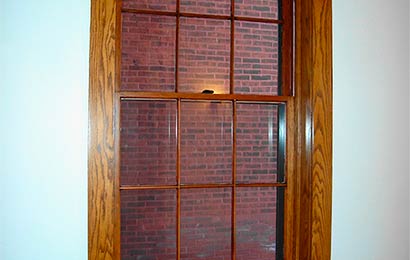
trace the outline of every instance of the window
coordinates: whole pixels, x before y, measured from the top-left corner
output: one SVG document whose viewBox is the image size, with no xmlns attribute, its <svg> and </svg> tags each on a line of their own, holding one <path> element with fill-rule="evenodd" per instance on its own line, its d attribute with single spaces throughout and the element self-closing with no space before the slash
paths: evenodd
<svg viewBox="0 0 410 260">
<path fill-rule="evenodd" d="M 249 0 L 215 1 L 106 0 L 106 2 L 92 1 L 92 29 L 90 70 L 89 253 L 89 259 L 132 259 L 144 257 L 157 259 L 328 259 L 330 238 L 331 128 L 331 67 L 330 48 L 329 3 L 315 0 L 294 3 L 288 0 L 254 1 Z M 303 19 L 310 19 L 311 23 L 305 23 Z"/>
</svg>

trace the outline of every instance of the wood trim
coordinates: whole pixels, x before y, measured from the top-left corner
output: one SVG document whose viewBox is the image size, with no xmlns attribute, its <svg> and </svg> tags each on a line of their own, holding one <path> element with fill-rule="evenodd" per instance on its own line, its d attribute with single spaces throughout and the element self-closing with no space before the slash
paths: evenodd
<svg viewBox="0 0 410 260">
<path fill-rule="evenodd" d="M 200 18 L 204 18 L 222 20 L 233 20 L 254 22 L 267 23 L 278 24 L 282 24 L 283 20 L 274 19 L 266 18 L 253 17 L 239 16 L 234 16 L 234 14 L 229 15 L 207 14 L 181 12 L 180 13 L 178 9 L 176 12 L 169 11 L 151 10 L 143 10 L 124 8 L 122 10 L 123 13 L 146 14 L 156 15 L 169 16 L 174 16 Z"/>
<path fill-rule="evenodd" d="M 114 96 L 116 81 L 116 27 L 116 0 L 91 0 L 91 7 L 90 55 L 89 106 L 88 174 L 88 259 L 118 259 L 119 254 L 118 243 L 115 238 L 116 226 L 116 201 L 115 197 L 116 173 L 114 138 L 115 129 L 114 114 Z"/>
<path fill-rule="evenodd" d="M 312 17 L 313 27 L 313 44 L 312 57 L 315 65 L 312 80 L 313 135 L 312 166 L 312 226 L 311 259 L 318 260 L 330 259 L 331 235 L 332 184 L 332 15 L 331 0 L 317 0 L 313 2 L 313 13 Z"/>
<path fill-rule="evenodd" d="M 283 20 L 283 25 L 281 25 L 279 33 L 280 33 L 281 42 L 279 42 L 281 51 L 280 52 L 280 60 L 279 64 L 281 65 L 279 77 L 280 85 L 279 83 L 280 91 L 280 95 L 287 96 L 293 96 L 293 84 L 292 86 L 293 78 L 293 26 L 294 22 L 293 9 L 293 0 L 283 0 L 282 3 L 282 7 L 281 20 Z"/>
<path fill-rule="evenodd" d="M 296 0 L 296 11 L 295 80 L 295 110 L 294 119 L 296 128 L 295 149 L 300 156 L 296 156 L 296 167 L 295 172 L 299 177 L 295 178 L 295 211 L 298 215 L 296 219 L 297 230 L 294 235 L 296 240 L 296 246 L 293 254 L 295 259 L 329 260 L 331 247 L 331 212 L 332 168 L 332 18 L 331 0 Z"/>
<path fill-rule="evenodd" d="M 210 94 L 188 93 L 162 92 L 119 92 L 120 98 L 131 99 L 182 99 L 205 100 L 234 100 L 238 101 L 261 102 L 286 102 L 291 99 L 291 97 L 283 96 L 252 95 L 232 94 Z"/>
</svg>

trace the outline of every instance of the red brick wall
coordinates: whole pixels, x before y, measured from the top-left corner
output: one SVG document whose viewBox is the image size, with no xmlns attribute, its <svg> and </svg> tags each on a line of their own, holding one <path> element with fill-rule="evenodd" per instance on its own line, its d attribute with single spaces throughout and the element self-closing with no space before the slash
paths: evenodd
<svg viewBox="0 0 410 260">
<path fill-rule="evenodd" d="M 209 19 L 187 18 L 180 18 L 180 36 L 179 67 L 179 92 L 194 92 L 199 93 L 205 89 L 213 89 L 220 93 L 229 93 L 230 51 L 230 22 L 221 20 Z"/>
<path fill-rule="evenodd" d="M 231 189 L 213 189 L 187 189 L 181 191 L 181 259 L 191 260 L 198 259 L 206 259 L 221 260 L 230 259 L 231 251 Z"/>
<path fill-rule="evenodd" d="M 176 21 L 174 17 L 134 14 L 123 14 L 121 78 L 121 88 L 125 90 L 148 91 L 175 91 L 175 54 Z M 179 91 L 200 93 L 203 89 L 212 89 L 219 93 L 229 93 L 230 53 L 230 21 L 181 17 L 180 22 L 179 47 Z M 241 21 L 235 21 L 235 60 L 234 65 L 235 93 L 278 95 L 278 30 L 278 25 Z"/>
<path fill-rule="evenodd" d="M 121 174 L 120 179 L 122 185 L 176 185 L 176 101 L 121 101 L 121 135 L 120 139 L 121 159 Z"/>
<path fill-rule="evenodd" d="M 180 3 L 180 11 L 183 12 L 195 13 L 204 14 L 214 14 L 229 15 L 230 13 L 230 0 L 181 0 Z"/>
<path fill-rule="evenodd" d="M 276 188 L 237 188 L 236 205 L 236 260 L 275 260 L 276 238 L 276 204 L 277 192 Z"/>
<path fill-rule="evenodd" d="M 156 260 L 176 260 L 176 190 L 135 190 L 133 191 L 121 191 L 121 260 L 128 260 L 145 259 Z"/>
<path fill-rule="evenodd" d="M 172 17 L 151 15 L 139 14 L 123 13 L 122 18 L 122 35 L 121 86 L 121 90 L 150 91 L 174 91 L 175 87 L 175 54 L 176 18 Z"/>
<path fill-rule="evenodd" d="M 194 102 L 186 101 L 181 104 L 181 183 L 185 184 L 206 183 L 232 183 L 232 106 L 231 102 L 211 103 L 213 102 Z"/>
<path fill-rule="evenodd" d="M 151 10 L 172 11 L 176 11 L 176 0 L 122 0 L 123 9 L 124 8 L 134 9 Z"/>
<path fill-rule="evenodd" d="M 176 178 L 176 101 L 137 101 L 122 101 L 121 110 L 121 185 L 174 185 Z M 181 105 L 181 181 L 186 184 L 211 183 L 232 183 L 232 168 L 232 107 L 230 102 L 215 103 L 183 101 Z M 230 254 L 231 216 L 231 189 L 190 189 L 181 191 L 181 259 L 225 259 Z M 122 248 L 124 258 L 134 256 L 144 256 L 150 259 L 171 259 L 174 252 L 167 247 L 175 233 L 171 234 L 168 230 L 175 230 L 175 214 L 176 202 L 174 198 L 175 190 L 159 191 L 126 191 L 121 194 L 122 208 Z M 275 182 L 277 173 L 276 163 L 277 137 L 277 105 L 237 103 L 237 181 L 246 183 Z M 276 220 L 276 188 L 237 188 L 237 259 L 272 259 L 274 251 Z M 150 226 L 159 230 L 147 230 L 146 224 L 151 222 L 157 223 Z M 169 235 L 159 236 L 161 230 Z M 170 220 L 165 228 L 161 223 Z"/>
<path fill-rule="evenodd" d="M 240 21 L 235 21 L 235 68 L 234 74 L 235 82 L 234 89 L 235 93 L 242 93 L 246 94 L 251 93 L 255 94 L 278 95 L 278 25 Z"/>
<path fill-rule="evenodd" d="M 176 101 L 121 101 L 121 185 L 176 185 Z M 232 183 L 232 104 L 228 102 L 193 102 L 183 101 L 181 105 L 181 182 L 187 184 Z M 139 91 L 175 91 L 175 61 L 176 17 L 123 13 L 122 27 L 121 89 Z M 175 259 L 176 249 L 176 190 L 161 190 L 121 191 L 121 259 L 155 260 Z M 200 92 L 204 89 L 213 89 L 220 93 L 229 93 L 230 51 L 230 21 L 181 17 L 179 41 L 179 92 Z M 230 259 L 232 190 L 224 188 L 212 189 L 181 189 L 181 259 Z M 244 183 L 275 182 L 277 178 L 277 105 L 237 103 L 237 182 Z M 277 95 L 278 89 L 278 26 L 259 23 L 235 21 L 235 38 L 234 93 Z M 237 260 L 275 259 L 276 225 L 276 203 L 277 193 L 275 188 L 237 188 L 236 213 Z M 236 0 L 235 14 L 252 17 L 278 18 L 277 0 Z M 230 14 L 229 0 L 181 0 L 181 12 Z M 123 0 L 123 8 L 175 11 L 176 0 Z"/>
<path fill-rule="evenodd" d="M 278 132 L 278 109 L 277 105 L 267 104 L 259 104 L 237 103 L 237 145 L 236 149 L 237 153 L 237 181 L 240 183 L 272 183 L 277 181 L 277 164 Z"/>
<path fill-rule="evenodd" d="M 235 15 L 240 16 L 252 17 L 267 18 L 278 19 L 278 0 L 235 0 Z"/>
</svg>

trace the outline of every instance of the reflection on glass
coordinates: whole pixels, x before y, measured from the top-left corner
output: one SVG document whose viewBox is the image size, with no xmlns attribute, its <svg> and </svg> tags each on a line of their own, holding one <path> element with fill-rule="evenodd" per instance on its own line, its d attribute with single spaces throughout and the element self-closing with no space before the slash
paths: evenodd
<svg viewBox="0 0 410 260">
<path fill-rule="evenodd" d="M 181 184 L 188 184 L 221 183 L 232 183 L 232 102 L 207 102 L 205 101 L 201 102 L 183 101 L 181 104 Z"/>
<path fill-rule="evenodd" d="M 160 101 L 156 100 L 152 101 L 121 100 L 121 134 L 120 138 L 121 158 L 121 185 L 167 185 L 176 184 L 176 101 Z"/>
<path fill-rule="evenodd" d="M 187 189 L 181 190 L 181 259 L 191 260 L 202 259 L 230 259 L 231 255 L 231 189 L 216 189 Z"/>
<path fill-rule="evenodd" d="M 176 0 L 122 0 L 122 7 L 127 9 L 148 10 L 172 11 L 176 11 Z"/>
<path fill-rule="evenodd" d="M 175 49 L 176 17 L 140 14 L 122 13 L 122 27 L 121 48 L 122 52 L 121 67 L 121 90 L 146 91 L 162 91 L 167 92 L 174 91 L 175 87 Z"/>
<path fill-rule="evenodd" d="M 241 187 L 236 189 L 236 260 L 274 260 L 276 253 L 276 237 L 277 227 L 276 223 L 277 211 L 276 205 L 277 195 L 277 189 L 272 187 L 254 188 L 256 187 L 246 188 Z"/>
<path fill-rule="evenodd" d="M 236 139 L 237 173 L 236 175 L 238 183 L 272 183 L 277 181 L 277 177 L 278 169 L 277 164 L 278 154 L 278 105 L 274 104 L 246 103 L 237 103 L 237 127 L 236 131 L 237 135 Z"/>
<path fill-rule="evenodd" d="M 186 12 L 204 14 L 212 14 L 229 15 L 230 13 L 230 6 L 231 0 L 198 0 L 194 1 L 190 0 L 181 0 L 180 7 L 180 11 L 182 12 Z"/>
<path fill-rule="evenodd" d="M 271 24 L 241 21 L 235 21 L 235 55 L 234 74 L 235 83 L 234 92 L 241 94 L 253 94 L 278 95 L 278 67 L 279 69 L 278 25 Z"/>
<path fill-rule="evenodd" d="M 210 19 L 190 18 L 182 18 L 180 19 L 179 64 L 179 81 L 178 92 L 189 92 L 200 93 L 205 89 L 213 89 L 216 94 L 225 93 L 229 93 L 230 52 L 230 21 Z"/>
<path fill-rule="evenodd" d="M 235 15 L 240 16 L 258 18 L 265 18 L 278 19 L 278 8 L 279 10 L 278 0 L 235 0 Z"/>
<path fill-rule="evenodd" d="M 126 190 L 121 192 L 121 260 L 145 259 L 156 260 L 176 260 L 176 190 Z"/>
</svg>

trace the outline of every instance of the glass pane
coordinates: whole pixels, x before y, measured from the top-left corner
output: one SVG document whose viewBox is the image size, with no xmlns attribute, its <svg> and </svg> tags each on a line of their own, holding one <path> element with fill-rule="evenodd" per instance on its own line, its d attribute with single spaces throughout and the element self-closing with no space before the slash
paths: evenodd
<svg viewBox="0 0 410 260">
<path fill-rule="evenodd" d="M 234 92 L 244 94 L 253 94 L 278 95 L 278 60 L 279 56 L 278 37 L 278 25 L 274 24 L 258 23 L 254 22 L 236 21 L 235 24 L 235 85 Z"/>
<path fill-rule="evenodd" d="M 277 168 L 278 154 L 278 105 L 272 104 L 237 103 L 237 139 L 236 137 L 237 145 L 237 171 L 236 175 L 238 183 L 270 183 L 277 182 L 278 166 Z"/>
<path fill-rule="evenodd" d="M 123 9 L 124 8 L 134 9 L 141 10 L 152 10 L 171 11 L 175 11 L 176 9 L 176 0 L 122 0 Z"/>
<path fill-rule="evenodd" d="M 154 260 L 176 259 L 176 190 L 125 190 L 121 192 L 121 260 L 147 259 Z"/>
<path fill-rule="evenodd" d="M 200 259 L 209 259 L 216 260 L 231 259 L 231 201 L 231 189 L 185 189 L 181 190 L 181 259 L 193 260 Z"/>
<path fill-rule="evenodd" d="M 210 19 L 188 18 L 180 18 L 180 25 L 179 74 L 179 92 L 189 92 L 200 93 L 206 89 L 214 90 L 215 93 L 229 93 L 230 54 L 230 21 Z"/>
<path fill-rule="evenodd" d="M 185 101 L 181 103 L 181 184 L 188 184 L 221 183 L 232 183 L 232 106 L 231 102 L 197 102 Z"/>
<path fill-rule="evenodd" d="M 169 185 L 176 184 L 176 101 L 160 101 L 156 100 L 150 101 L 123 100 L 121 103 L 121 134 L 120 138 L 121 152 L 121 185 Z"/>
<path fill-rule="evenodd" d="M 236 197 L 236 260 L 272 260 L 276 259 L 277 239 L 276 240 L 277 230 L 276 218 L 284 216 L 278 216 L 277 207 L 277 189 L 273 187 L 262 188 L 254 187 L 249 188 L 237 188 Z"/>
<path fill-rule="evenodd" d="M 176 18 L 174 17 L 139 14 L 124 13 L 122 16 L 122 35 L 121 88 L 122 90 L 145 91 L 174 91 L 175 87 L 175 56 Z"/>
<path fill-rule="evenodd" d="M 240 16 L 249 17 L 278 19 L 278 11 L 279 7 L 278 4 L 278 0 L 235 0 L 235 16 Z"/>
<path fill-rule="evenodd" d="M 181 12 L 186 12 L 204 14 L 210 14 L 229 15 L 230 13 L 230 0 L 195 0 L 197 1 L 191 0 L 181 0 L 180 7 Z"/>
</svg>

